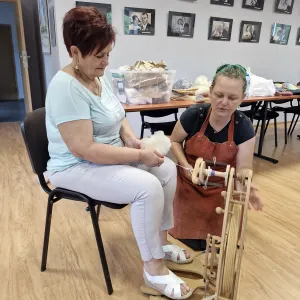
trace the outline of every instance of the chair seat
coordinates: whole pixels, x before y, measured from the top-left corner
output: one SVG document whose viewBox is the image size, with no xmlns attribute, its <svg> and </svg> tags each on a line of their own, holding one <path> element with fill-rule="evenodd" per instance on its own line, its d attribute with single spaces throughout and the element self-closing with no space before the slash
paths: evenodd
<svg viewBox="0 0 300 300">
<path fill-rule="evenodd" d="M 276 119 L 275 118 L 279 117 L 279 114 L 276 112 L 271 110 L 267 110 L 267 113 L 266 120 Z M 264 111 L 260 110 L 259 111 L 255 113 L 253 118 L 256 120 L 263 120 L 263 112 Z"/>
<path fill-rule="evenodd" d="M 117 204 L 109 202 L 94 199 L 84 194 L 70 190 L 57 187 L 59 188 L 55 188 L 52 192 L 57 197 L 63 199 L 67 199 L 75 201 L 86 202 L 86 200 L 88 200 L 95 205 L 99 205 L 100 204 L 107 207 L 114 209 L 121 209 L 127 206 L 129 204 Z"/>
<path fill-rule="evenodd" d="M 288 113 L 299 114 L 300 114 L 300 106 L 292 106 L 294 107 L 289 107 L 284 110 Z"/>
<path fill-rule="evenodd" d="M 171 135 L 175 126 L 177 121 L 169 121 L 171 122 L 155 123 L 145 122 L 145 128 L 147 128 L 151 130 L 152 132 L 153 133 L 157 131 L 163 131 L 165 135 Z"/>
</svg>

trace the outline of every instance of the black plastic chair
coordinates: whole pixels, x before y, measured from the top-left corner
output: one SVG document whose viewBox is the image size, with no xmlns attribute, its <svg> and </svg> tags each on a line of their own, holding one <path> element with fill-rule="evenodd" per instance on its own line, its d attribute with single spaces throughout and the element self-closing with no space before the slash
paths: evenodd
<svg viewBox="0 0 300 300">
<path fill-rule="evenodd" d="M 166 109 L 164 110 L 145 111 L 141 111 L 140 113 L 142 121 L 140 138 L 142 139 L 144 136 L 144 130 L 148 128 L 151 132 L 151 134 L 153 134 L 157 131 L 163 131 L 165 135 L 171 135 L 174 128 L 178 119 L 178 109 Z M 158 123 L 151 122 L 147 122 L 145 121 L 145 117 L 158 118 L 167 116 L 171 115 L 174 114 L 175 121 L 165 122 L 156 122 Z"/>
<path fill-rule="evenodd" d="M 48 143 L 45 121 L 45 108 L 40 108 L 28 114 L 21 125 L 21 129 L 28 154 L 34 173 L 37 174 L 40 184 L 43 189 L 48 195 L 48 200 L 43 247 L 41 267 L 42 272 L 46 270 L 47 259 L 50 231 L 52 214 L 53 204 L 62 199 L 84 202 L 88 204 L 86 210 L 90 212 L 100 258 L 106 283 L 107 290 L 109 295 L 113 294 L 113 289 L 101 235 L 98 222 L 101 204 L 113 209 L 121 209 L 128 205 L 122 205 L 96 200 L 77 192 L 61 188 L 58 187 L 52 190 L 49 187 L 46 182 L 43 174 L 46 170 L 47 161 L 49 160 Z M 97 205 L 97 213 L 95 208 Z"/>
<path fill-rule="evenodd" d="M 253 124 L 253 120 L 257 120 L 255 131 L 257 133 L 260 122 L 264 120 L 264 114 L 263 109 L 260 109 L 261 104 L 260 102 L 256 103 L 251 103 L 243 102 L 245 103 L 241 103 L 240 107 L 244 107 L 251 106 L 251 109 L 245 111 L 241 110 L 245 115 L 249 117 Z M 267 114 L 266 119 L 267 123 L 263 134 L 265 136 L 270 120 L 274 119 L 274 123 L 275 143 L 275 147 L 279 146 L 278 145 L 277 128 L 277 118 L 279 114 L 271 109 L 271 103 L 270 106 L 267 110 Z"/>
<path fill-rule="evenodd" d="M 296 114 L 297 116 L 297 111 L 300 110 L 299 101 L 298 102 L 298 106 L 293 106 L 293 99 L 284 99 L 280 101 L 271 101 L 270 104 L 271 108 L 273 111 L 278 113 L 282 112 L 284 113 L 284 117 L 285 137 L 285 144 L 287 144 L 287 136 L 291 134 L 292 134 L 293 129 L 292 131 L 293 124 Z M 293 114 L 293 118 L 288 130 L 287 129 L 287 114 Z M 289 106 L 277 106 L 280 105 L 288 103 L 291 105 Z M 285 83 L 283 82 L 274 82 L 274 84 L 278 83 L 279 84 Z M 296 123 L 295 121 L 295 125 L 297 125 L 296 124 L 299 118 L 298 116 Z M 276 106 L 272 106 L 272 102 L 274 105 Z"/>
</svg>

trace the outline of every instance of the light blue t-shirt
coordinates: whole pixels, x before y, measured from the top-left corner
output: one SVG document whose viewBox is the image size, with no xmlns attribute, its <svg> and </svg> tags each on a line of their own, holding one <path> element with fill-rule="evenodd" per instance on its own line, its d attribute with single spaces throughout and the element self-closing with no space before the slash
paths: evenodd
<svg viewBox="0 0 300 300">
<path fill-rule="evenodd" d="M 110 83 L 104 74 L 100 79 L 102 87 L 102 92 L 101 96 L 96 96 L 76 79 L 63 71 L 59 71 L 52 80 L 48 88 L 46 100 L 46 122 L 47 134 L 49 143 L 48 147 L 50 158 L 47 165 L 47 170 L 51 172 L 62 171 L 83 161 L 72 155 L 62 138 L 57 126 L 62 123 L 77 120 L 88 119 L 92 121 L 93 127 L 93 138 L 96 143 L 100 143 L 123 147 L 124 145 L 120 135 L 121 123 L 125 116 L 125 112 L 121 104 L 113 92 Z"/>
</svg>

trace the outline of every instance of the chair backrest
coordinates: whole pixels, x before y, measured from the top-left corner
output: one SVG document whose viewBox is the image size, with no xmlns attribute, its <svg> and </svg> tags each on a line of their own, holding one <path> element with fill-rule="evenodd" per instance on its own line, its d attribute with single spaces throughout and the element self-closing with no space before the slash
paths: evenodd
<svg viewBox="0 0 300 300">
<path fill-rule="evenodd" d="M 47 163 L 49 159 L 48 143 L 45 120 L 46 113 L 44 108 L 40 108 L 33 111 L 26 116 L 24 121 L 21 125 L 21 129 L 24 140 L 26 147 L 31 163 L 33 170 L 37 175 L 41 175 L 45 172 L 47 167 Z"/>
<path fill-rule="evenodd" d="M 175 118 L 177 118 L 178 110 L 179 109 L 165 109 L 161 110 L 145 111 L 141 111 L 140 114 L 142 117 L 146 116 L 154 118 L 164 117 L 173 114 L 175 114 Z"/>
</svg>

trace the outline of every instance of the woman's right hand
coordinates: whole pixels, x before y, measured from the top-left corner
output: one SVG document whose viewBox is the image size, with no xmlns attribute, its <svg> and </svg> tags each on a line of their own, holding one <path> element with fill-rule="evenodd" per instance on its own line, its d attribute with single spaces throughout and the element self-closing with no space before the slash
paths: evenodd
<svg viewBox="0 0 300 300">
<path fill-rule="evenodd" d="M 187 169 L 182 170 L 184 171 L 184 174 L 187 179 L 192 182 L 192 175 L 191 170 L 193 170 L 193 167 L 189 164 L 183 166 L 186 168 L 189 168 Z"/>
<path fill-rule="evenodd" d="M 164 161 L 164 157 L 156 150 L 152 150 L 142 149 L 140 153 L 140 162 L 144 164 L 148 167 L 159 167 Z"/>
</svg>

